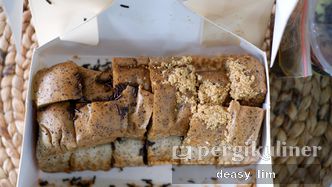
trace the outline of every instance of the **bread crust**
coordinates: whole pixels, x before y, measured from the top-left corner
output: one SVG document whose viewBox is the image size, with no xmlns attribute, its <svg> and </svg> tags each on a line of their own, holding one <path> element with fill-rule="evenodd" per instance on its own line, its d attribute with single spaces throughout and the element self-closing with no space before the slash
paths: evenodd
<svg viewBox="0 0 332 187">
<path fill-rule="evenodd" d="M 114 79 L 113 81 L 114 85 L 123 84 L 128 84 L 132 86 L 136 86 L 141 85 L 146 90 L 150 91 L 151 89 L 150 75 L 148 67 L 149 59 L 146 57 L 140 57 L 138 58 L 113 58 L 112 63 L 112 64 Z"/>
<path fill-rule="evenodd" d="M 182 137 L 174 136 L 169 136 L 171 137 L 161 138 L 153 142 L 150 142 L 147 149 L 148 151 L 148 165 L 152 166 L 153 165 L 172 164 L 180 164 L 180 160 L 178 159 L 173 159 L 173 147 L 176 146 L 180 146 L 182 142 Z"/>
<path fill-rule="evenodd" d="M 87 148 L 80 148 L 73 152 L 70 158 L 70 161 L 71 171 L 77 171 L 90 170 L 94 171 L 101 170 L 109 170 L 111 167 L 112 153 L 113 153 L 111 144 L 105 144 L 101 145 Z"/>
<path fill-rule="evenodd" d="M 53 104 L 42 109 L 37 111 L 37 120 L 39 128 L 39 134 L 37 143 L 37 147 L 36 151 L 41 157 L 51 155 L 59 154 L 76 149 L 77 146 L 75 136 L 75 132 L 73 120 L 73 116 L 74 110 L 71 105 L 67 102 L 62 102 L 64 103 L 59 103 Z"/>
<path fill-rule="evenodd" d="M 114 167 L 121 167 L 119 168 L 125 167 L 140 166 L 144 165 L 143 155 L 144 141 L 137 139 L 121 138 L 120 140 L 116 140 L 114 143 L 115 150 L 113 155 L 114 161 Z"/>
<path fill-rule="evenodd" d="M 185 136 L 189 126 L 190 117 L 192 116 L 192 112 L 195 110 L 197 102 L 196 78 L 195 71 L 191 63 L 191 57 L 160 57 L 158 58 L 150 58 L 150 75 L 152 86 L 152 90 L 154 95 L 153 108 L 152 125 L 148 135 L 148 140 L 154 140 L 171 136 Z"/>
<path fill-rule="evenodd" d="M 229 78 L 231 82 L 231 89 L 230 94 L 233 99 L 240 101 L 241 105 L 254 106 L 261 107 L 265 99 L 267 91 L 266 80 L 266 76 L 264 66 L 255 58 L 249 55 L 240 55 L 236 56 L 231 56 L 227 58 L 226 63 L 226 70 L 227 68 Z"/>
<path fill-rule="evenodd" d="M 81 78 L 78 66 L 74 63 L 70 61 L 66 61 L 68 62 L 61 63 L 51 67 L 38 71 L 34 78 L 34 98 L 36 101 L 37 107 L 42 107 L 49 104 L 71 100 L 77 100 L 81 99 L 82 95 L 82 91 Z"/>
<path fill-rule="evenodd" d="M 75 114 L 76 118 L 74 123 L 75 127 L 77 144 L 81 147 L 88 147 L 113 142 L 116 138 L 124 136 L 128 123 L 128 107 L 119 101 L 118 101 L 96 102 L 87 104 L 80 108 L 77 108 Z"/>
<path fill-rule="evenodd" d="M 79 67 L 79 71 L 81 75 L 83 100 L 88 102 L 95 101 L 106 101 L 112 99 L 112 98 L 114 94 L 113 81 L 112 72 L 111 70 L 107 70 L 102 72 L 88 69 L 81 67 Z"/>
</svg>

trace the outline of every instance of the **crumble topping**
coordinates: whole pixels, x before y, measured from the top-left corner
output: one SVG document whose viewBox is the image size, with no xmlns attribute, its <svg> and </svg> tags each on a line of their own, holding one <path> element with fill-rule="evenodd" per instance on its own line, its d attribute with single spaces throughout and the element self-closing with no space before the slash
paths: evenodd
<svg viewBox="0 0 332 187">
<path fill-rule="evenodd" d="M 230 85 L 229 83 L 225 86 L 220 85 L 222 84 L 216 83 L 212 83 L 211 81 L 207 80 L 206 80 L 200 85 L 198 93 L 198 97 L 200 101 L 200 104 L 208 104 L 206 103 L 215 104 L 222 104 L 225 100 L 227 96 L 230 89 Z"/>
<path fill-rule="evenodd" d="M 226 65 L 229 70 L 229 75 L 228 75 L 231 82 L 231 89 L 230 93 L 235 100 L 238 100 L 252 98 L 259 94 L 252 86 L 256 79 L 254 75 L 250 75 L 253 74 L 248 70 L 247 70 L 245 66 L 240 63 L 239 60 L 235 60 L 231 58 L 227 60 Z"/>
<path fill-rule="evenodd" d="M 162 84 L 169 84 L 176 87 L 176 96 L 178 105 L 179 104 L 187 103 L 191 105 L 191 111 L 193 114 L 196 109 L 196 97 L 197 93 L 196 88 L 197 82 L 196 80 L 195 69 L 191 64 L 191 57 L 181 57 L 178 61 L 173 58 L 171 63 L 164 63 L 166 62 L 161 63 L 161 67 L 166 67 L 166 69 L 162 71 L 162 75 L 164 76 L 165 80 Z"/>
<path fill-rule="evenodd" d="M 231 114 L 223 107 L 218 105 L 211 106 L 205 105 L 198 105 L 197 113 L 194 114 L 193 117 L 203 121 L 206 125 L 206 128 L 209 129 L 213 130 L 217 128 L 218 126 L 222 125 L 226 125 L 230 122 L 231 118 Z"/>
<path fill-rule="evenodd" d="M 158 67 L 161 68 L 165 68 L 170 69 L 175 67 L 176 66 L 182 66 L 191 65 L 192 61 L 192 57 L 188 56 L 184 56 L 182 57 L 171 57 L 171 62 L 163 62 L 160 64 L 162 65 Z"/>
<path fill-rule="evenodd" d="M 181 93 L 191 92 L 195 92 L 196 90 L 196 79 L 195 74 L 192 68 L 190 66 L 188 67 L 183 67 L 175 68 L 168 77 L 167 83 L 168 81 L 171 85 L 176 86 L 177 90 Z"/>
</svg>

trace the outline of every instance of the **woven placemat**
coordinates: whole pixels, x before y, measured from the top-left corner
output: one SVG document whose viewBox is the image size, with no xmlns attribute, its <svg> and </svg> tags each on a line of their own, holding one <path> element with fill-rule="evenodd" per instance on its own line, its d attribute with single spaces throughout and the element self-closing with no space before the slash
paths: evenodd
<svg viewBox="0 0 332 187">
<path fill-rule="evenodd" d="M 281 181 L 285 183 L 300 183 L 299 176 L 304 176 L 308 177 L 315 176 L 316 172 L 321 172 L 322 185 L 326 186 L 331 183 L 332 179 L 331 162 L 332 164 L 332 150 L 331 146 L 332 140 L 332 101 L 332 78 L 324 77 L 317 75 L 309 78 L 293 79 L 279 79 L 273 74 L 271 74 L 271 128 L 272 143 L 276 143 L 277 140 L 282 141 L 286 141 L 288 145 L 297 145 L 301 146 L 306 145 L 319 145 L 324 147 L 317 158 L 309 157 L 296 157 L 274 158 L 274 170 L 277 174 L 277 181 Z M 24 8 L 22 47 L 21 61 L 19 61 L 15 49 L 13 38 L 3 10 L 0 6 L 0 9 L 0 98 L 0 187 L 15 186 L 17 180 L 24 122 L 24 116 L 25 110 L 24 106 L 29 75 L 29 70 L 33 49 L 37 48 L 37 43 L 34 28 L 31 23 L 31 15 L 25 3 Z M 299 173 L 297 168 L 305 163 L 316 163 L 321 164 L 322 170 L 313 169 L 306 173 Z M 270 31 L 267 31 L 266 38 L 263 48 L 268 49 L 270 45 Z"/>
<path fill-rule="evenodd" d="M 322 149 L 318 152 L 318 157 L 280 157 L 274 158 L 274 164 L 273 168 L 277 175 L 276 182 L 289 183 L 301 183 L 300 179 L 311 179 L 318 176 L 320 177 L 322 186 L 330 186 L 332 183 L 332 123 L 332 78 L 314 74 L 313 77 L 293 79 L 279 79 L 272 73 L 270 78 L 271 92 L 271 131 L 272 143 L 275 145 L 277 141 L 286 142 L 288 146 L 321 146 Z M 315 164 L 308 167 L 305 165 Z"/>
<path fill-rule="evenodd" d="M 37 46 L 34 28 L 30 23 L 31 15 L 25 3 L 24 8 L 23 24 L 22 51 L 21 60 L 19 61 L 19 57 L 16 53 L 14 42 L 6 17 L 2 8 L 0 6 L 0 55 L 1 53 L 0 62 L 0 138 L 1 136 L 0 145 L 0 186 L 15 186 L 17 180 L 20 154 L 22 141 L 23 127 L 24 127 L 25 101 L 27 87 L 27 83 L 29 76 L 29 70 L 33 49 Z"/>
</svg>

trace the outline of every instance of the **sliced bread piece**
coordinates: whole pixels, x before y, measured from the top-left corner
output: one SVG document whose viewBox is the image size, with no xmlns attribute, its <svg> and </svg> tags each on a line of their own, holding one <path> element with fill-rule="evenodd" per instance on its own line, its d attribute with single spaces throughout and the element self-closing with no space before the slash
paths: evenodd
<svg viewBox="0 0 332 187">
<path fill-rule="evenodd" d="M 128 84 L 132 86 L 135 86 L 142 85 L 145 90 L 151 90 L 151 84 L 149 76 L 149 71 L 148 67 L 149 59 L 146 57 L 139 57 L 137 58 L 113 58 L 112 63 L 113 72 L 114 80 L 114 85 L 123 84 Z"/>
<path fill-rule="evenodd" d="M 36 154 L 37 160 L 37 162 L 40 169 L 45 172 L 51 172 L 49 173 L 58 172 L 70 172 L 70 158 L 72 153 L 71 152 L 67 152 L 62 154 L 54 155 L 40 155 L 37 150 L 37 156 Z"/>
<path fill-rule="evenodd" d="M 125 133 L 127 129 L 128 123 L 128 106 L 117 100 L 113 101 L 101 102 L 95 102 L 87 104 L 82 107 L 76 109 L 75 115 L 75 119 L 74 123 L 75 127 L 77 144 L 81 147 L 89 147 L 112 142 L 118 137 L 122 137 Z"/>
<path fill-rule="evenodd" d="M 99 170 L 108 170 L 111 168 L 112 152 L 112 148 L 111 144 L 102 144 L 104 145 L 93 146 L 95 147 L 84 148 L 80 148 L 73 152 L 72 157 L 71 155 L 70 162 L 71 170 L 74 171 L 90 170 L 94 171 Z"/>
<path fill-rule="evenodd" d="M 113 156 L 114 160 L 114 167 L 118 167 L 123 168 L 121 167 L 136 166 L 140 166 L 144 165 L 143 157 L 143 153 L 144 141 L 136 139 L 120 138 L 122 139 L 119 139 L 114 142 L 115 148 Z"/>
<path fill-rule="evenodd" d="M 231 118 L 230 114 L 227 110 L 227 108 L 217 105 L 209 106 L 211 105 L 198 105 L 198 111 L 193 116 L 190 123 L 190 128 L 186 137 L 183 143 L 183 147 L 182 154 L 191 154 L 189 158 L 181 160 L 182 164 L 216 164 L 216 157 L 210 152 L 214 147 L 222 145 L 225 140 L 225 136 L 227 133 L 226 125 L 230 122 Z"/>
<path fill-rule="evenodd" d="M 190 106 L 189 104 L 185 104 L 180 107 L 176 102 L 176 92 L 174 87 L 161 85 L 161 88 L 156 89 L 154 93 L 153 104 L 153 109 L 152 124 L 150 129 L 148 133 L 148 138 L 152 141 L 157 139 L 166 137 L 171 136 L 184 136 L 187 132 L 189 127 L 189 123 L 191 115 Z"/>
<path fill-rule="evenodd" d="M 62 63 L 53 66 L 49 68 L 41 69 L 43 70 L 38 71 L 34 78 L 34 91 L 35 95 L 34 96 L 37 106 L 40 107 L 53 103 L 71 100 L 76 100 L 81 99 L 82 95 L 82 91 L 81 78 L 79 71 L 79 67 L 74 63 L 70 61 Z"/>
<path fill-rule="evenodd" d="M 107 70 L 103 72 L 99 71 L 90 70 L 82 67 L 80 67 L 79 71 L 80 71 L 82 78 L 82 83 L 83 99 L 90 102 L 93 101 L 104 101 L 111 100 L 113 96 L 114 92 L 112 75 L 112 71 L 111 70 Z"/>
<path fill-rule="evenodd" d="M 256 146 L 260 145 L 259 142 L 259 135 L 260 131 L 264 118 L 264 110 L 257 107 L 241 106 L 239 102 L 232 100 L 228 109 L 228 110 L 232 117 L 231 122 L 227 126 L 227 133 L 225 140 L 226 140 L 225 144 L 230 148 L 227 153 L 223 153 L 223 155 L 218 158 L 218 164 L 227 165 L 247 165 L 255 163 L 260 159 L 259 150 L 256 150 Z"/>
<path fill-rule="evenodd" d="M 198 80 L 199 86 L 198 93 L 199 103 L 202 104 L 218 105 L 222 105 L 229 96 L 230 87 L 230 83 L 227 76 L 225 71 L 207 71 L 197 72 L 198 76 Z"/>
<path fill-rule="evenodd" d="M 153 108 L 153 94 L 147 91 L 143 90 L 143 86 L 140 86 L 137 91 L 136 96 L 135 106 L 130 105 L 129 107 L 135 109 L 130 112 L 128 122 L 128 129 L 126 134 L 125 137 L 136 138 L 143 139 L 152 115 Z"/>
<path fill-rule="evenodd" d="M 191 64 L 191 57 L 167 57 L 165 58 L 151 58 L 150 71 L 150 75 L 154 97 L 153 106 L 153 116 L 152 125 L 148 135 L 150 140 L 157 140 L 155 139 L 171 136 L 184 136 L 188 129 L 190 119 L 196 108 L 197 97 L 196 82 L 196 77 L 195 70 Z"/>
<path fill-rule="evenodd" d="M 164 138 L 160 138 L 152 142 L 148 141 L 147 147 L 148 153 L 148 165 L 152 166 L 152 165 L 173 164 L 179 164 L 181 160 L 174 158 L 173 157 L 173 150 L 178 147 L 181 146 L 182 142 L 182 137 L 174 136 Z"/>
<path fill-rule="evenodd" d="M 56 103 L 43 108 L 37 111 L 37 120 L 39 127 L 39 135 L 37 143 L 37 152 L 42 156 L 58 154 L 64 153 L 72 150 L 77 147 L 75 133 L 73 115 L 74 117 L 74 109 L 69 102 L 64 102 L 62 103 Z"/>
<path fill-rule="evenodd" d="M 251 56 L 247 55 L 242 55 L 240 56 L 231 56 L 227 58 L 226 63 L 226 68 L 228 72 L 229 78 L 231 82 L 231 89 L 230 94 L 233 99 L 239 101 L 243 105 L 254 106 L 261 107 L 265 99 L 267 90 L 266 80 L 266 76 L 263 64 L 261 64 L 258 60 Z"/>
<path fill-rule="evenodd" d="M 147 126 L 149 123 L 152 115 L 153 99 L 153 94 L 148 91 L 144 90 L 142 85 L 138 87 L 134 87 L 129 85 L 120 93 L 117 101 L 122 108 L 127 108 L 128 124 L 126 131 L 123 137 L 132 138 L 144 139 L 144 135 L 146 131 Z"/>
<path fill-rule="evenodd" d="M 256 107 L 241 106 L 239 102 L 235 101 L 231 101 L 228 111 L 231 113 L 232 117 L 231 123 L 229 123 L 227 127 L 228 131 L 228 134 L 226 138 L 227 142 L 235 146 L 249 146 L 255 142 L 258 146 L 258 139 L 260 131 L 264 118 L 264 109 Z"/>
</svg>

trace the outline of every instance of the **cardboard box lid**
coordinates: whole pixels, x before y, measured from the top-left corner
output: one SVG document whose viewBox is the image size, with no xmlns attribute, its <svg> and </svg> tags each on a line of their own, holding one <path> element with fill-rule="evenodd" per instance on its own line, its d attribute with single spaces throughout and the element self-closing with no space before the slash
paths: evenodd
<svg viewBox="0 0 332 187">
<path fill-rule="evenodd" d="M 61 50 L 62 53 L 66 53 L 66 47 L 75 47 L 75 43 L 87 44 L 79 47 L 80 51 L 89 51 L 93 48 L 96 55 L 125 56 L 157 55 L 194 54 L 205 53 L 207 50 L 218 49 L 219 54 L 224 52 L 226 54 L 231 53 L 234 47 L 241 48 L 251 48 L 254 54 L 261 53 L 255 56 L 263 56 L 264 52 L 244 39 L 224 28 L 216 24 L 212 21 L 196 14 L 176 0 L 168 1 L 141 0 L 140 2 L 128 2 L 125 4 L 119 1 L 114 1 L 112 5 L 99 14 L 84 21 L 84 17 L 77 17 L 77 26 L 61 35 L 57 38 L 63 41 L 73 42 L 73 44 L 61 44 L 62 47 L 55 48 L 53 43 L 51 48 L 46 50 Z M 50 45 L 44 45 L 39 48 L 46 48 Z M 163 7 L 163 9 L 156 9 L 156 7 Z M 59 42 L 54 40 L 50 42 Z"/>
<path fill-rule="evenodd" d="M 243 38 L 257 47 L 261 48 L 264 42 L 265 37 L 268 26 L 270 21 L 272 9 L 274 4 L 275 0 L 234 0 L 230 1 L 210 0 L 185 0 L 184 3 L 185 5 L 198 14 L 212 21 L 218 25 Z"/>
<path fill-rule="evenodd" d="M 55 38 L 61 35 L 67 31 L 71 30 L 80 24 L 82 20 L 78 23 L 77 17 L 84 17 L 88 19 L 95 16 L 110 6 L 113 0 L 93 0 L 95 1 L 86 0 L 29 0 L 32 17 L 39 45 L 41 46 L 45 44 Z M 21 46 L 22 29 L 23 7 L 24 0 L 4 0 L 0 1 L 3 6 L 13 33 L 16 47 L 16 48 L 19 53 Z"/>
<path fill-rule="evenodd" d="M 67 31 L 71 30 L 84 22 L 81 18 L 91 19 L 112 4 L 113 0 L 97 0 L 93 1 L 85 0 L 58 0 L 54 2 L 51 0 L 46 0 L 42 1 L 38 0 L 29 0 L 36 32 L 39 44 L 41 46 L 61 35 Z M 271 52 L 271 66 L 272 68 L 280 43 L 285 27 L 291 13 L 299 0 L 291 0 L 287 1 L 281 0 L 276 0 L 276 5 L 274 29 L 273 40 Z M 13 33 L 16 45 L 19 53 L 21 44 L 22 16 L 23 4 L 23 0 L 2 0 L 4 8 L 8 17 Z M 215 15 L 213 14 L 220 9 L 216 8 L 210 9 L 212 12 L 207 11 L 207 8 L 223 6 L 228 2 L 231 2 L 227 5 L 231 6 L 234 2 L 226 1 L 218 1 L 214 0 L 204 1 L 203 7 L 197 7 L 197 5 L 201 5 L 201 2 L 197 2 L 197 0 L 184 0 L 184 4 L 203 16 Z M 96 44 L 96 40 L 97 36 L 93 39 L 88 40 L 79 33 L 72 33 L 72 36 L 67 36 L 63 39 L 76 41 L 80 39 L 82 43 Z M 90 28 L 96 28 L 97 21 L 90 21 L 91 26 L 82 27 L 83 32 L 97 32 L 96 30 Z M 232 31 L 237 28 L 246 28 L 246 27 L 229 26 L 225 26 Z M 221 20 L 219 24 L 227 23 L 227 20 Z M 267 8 L 270 2 L 262 0 L 266 4 Z M 230 14 L 230 17 L 239 16 L 239 15 Z M 248 41 L 252 41 L 251 39 L 244 36 Z M 242 15 L 247 15 L 251 13 L 250 11 Z M 241 36 L 241 31 L 235 32 Z M 75 7 L 75 12 L 71 11 L 73 7 Z M 212 22 L 216 17 L 212 16 Z M 17 13 L 21 11 L 21 15 Z M 220 18 L 220 13 L 217 17 Z"/>
</svg>

